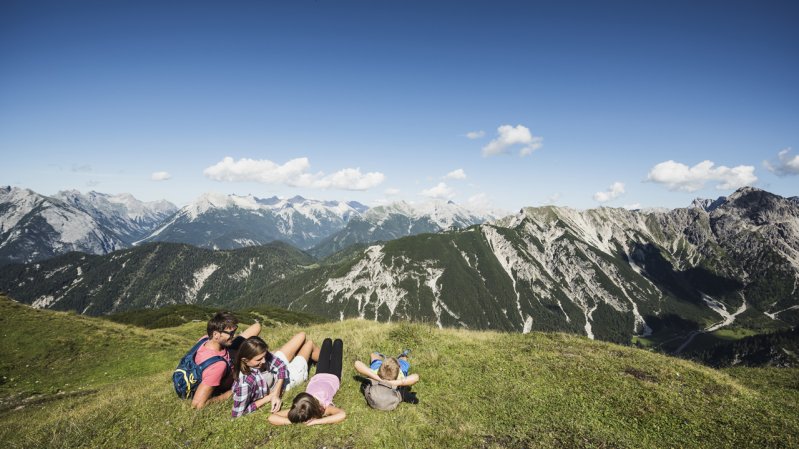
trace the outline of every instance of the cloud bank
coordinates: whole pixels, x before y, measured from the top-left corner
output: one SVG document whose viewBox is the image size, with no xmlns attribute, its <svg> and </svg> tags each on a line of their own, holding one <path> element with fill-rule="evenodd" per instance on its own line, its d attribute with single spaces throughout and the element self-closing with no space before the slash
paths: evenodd
<svg viewBox="0 0 799 449">
<path fill-rule="evenodd" d="M 786 176 L 799 175 L 799 155 L 791 157 L 789 153 L 793 150 L 790 148 L 785 148 L 778 153 L 778 161 L 775 165 L 768 161 L 764 161 L 763 163 L 766 168 L 773 173 L 779 176 Z"/>
<path fill-rule="evenodd" d="M 385 180 L 385 176 L 379 172 L 361 173 L 360 168 L 345 168 L 329 175 L 320 172 L 315 174 L 309 173 L 310 163 L 307 157 L 293 159 L 281 165 L 268 160 L 258 160 L 243 158 L 236 161 L 230 157 L 225 157 L 223 160 L 212 166 L 206 168 L 202 173 L 211 180 L 231 182 L 256 182 L 268 184 L 283 184 L 293 187 L 352 190 L 367 190 L 380 184 Z"/>
<path fill-rule="evenodd" d="M 524 146 L 519 150 L 519 155 L 523 157 L 529 155 L 534 151 L 542 147 L 544 138 L 533 136 L 528 128 L 522 125 L 518 125 L 514 127 L 510 125 L 502 125 L 497 129 L 498 136 L 481 149 L 484 157 L 492 156 L 500 154 L 508 154 L 511 146 L 520 145 Z"/>
<path fill-rule="evenodd" d="M 603 191 L 595 193 L 593 197 L 597 202 L 603 203 L 614 199 L 625 193 L 625 187 L 624 183 L 619 182 L 615 182 L 610 185 L 607 191 Z"/>
<path fill-rule="evenodd" d="M 655 165 L 648 174 L 647 181 L 663 184 L 670 190 L 692 192 L 702 189 L 707 182 L 718 181 L 716 188 L 722 190 L 735 189 L 755 183 L 758 179 L 754 174 L 754 167 L 742 165 L 731 168 L 724 166 L 714 167 L 713 161 L 705 160 L 692 167 L 670 160 Z"/>
<path fill-rule="evenodd" d="M 485 136 L 485 132 L 481 130 L 479 131 L 472 131 L 467 133 L 466 136 L 469 139 L 473 140 L 481 138 Z"/>
</svg>

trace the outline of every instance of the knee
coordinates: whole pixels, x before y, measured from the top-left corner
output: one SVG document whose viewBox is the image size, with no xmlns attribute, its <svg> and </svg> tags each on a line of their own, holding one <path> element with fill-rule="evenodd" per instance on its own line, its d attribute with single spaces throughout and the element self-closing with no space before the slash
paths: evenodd
<svg viewBox="0 0 799 449">
<path fill-rule="evenodd" d="M 295 333 L 295 338 L 300 338 L 303 340 L 307 339 L 306 338 L 306 333 L 303 331 L 301 331 L 296 334 Z"/>
</svg>

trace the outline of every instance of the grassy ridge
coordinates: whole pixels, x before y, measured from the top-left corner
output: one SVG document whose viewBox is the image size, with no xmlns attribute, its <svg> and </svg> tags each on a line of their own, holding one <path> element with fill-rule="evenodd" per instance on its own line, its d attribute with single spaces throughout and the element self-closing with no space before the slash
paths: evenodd
<svg viewBox="0 0 799 449">
<path fill-rule="evenodd" d="M 799 447 L 799 370 L 737 368 L 723 372 L 644 351 L 562 334 L 510 334 L 433 328 L 422 324 L 397 323 L 385 324 L 359 320 L 319 324 L 303 328 L 315 341 L 331 335 L 345 340 L 345 373 L 336 404 L 348 411 L 347 421 L 335 426 L 274 428 L 267 425 L 265 410 L 234 420 L 229 418 L 231 403 L 215 404 L 197 413 L 173 395 L 169 376 L 180 355 L 203 331 L 204 323 L 190 323 L 162 330 L 146 330 L 68 314 L 34 310 L 0 299 L 0 312 L 5 338 L 0 355 L 3 376 L 35 378 L 39 383 L 10 381 L 0 386 L 3 402 L 17 404 L 0 410 L 0 444 L 4 447 L 403 447 L 630 447 Z M 360 393 L 351 363 L 374 350 L 394 354 L 404 347 L 412 348 L 412 370 L 423 378 L 415 388 L 420 404 L 402 404 L 398 410 L 386 414 L 368 409 Z M 267 328 L 261 335 L 274 347 L 302 328 L 286 325 Z M 63 338 L 70 351 L 50 350 L 57 338 Z M 20 398 L 38 389 L 40 401 L 24 403 Z M 51 389 L 66 383 L 70 384 L 61 396 Z M 283 400 L 288 403 L 297 391 L 287 393 Z M 72 394 L 77 385 L 84 393 Z M 38 345 L 43 353 L 31 353 Z"/>
<path fill-rule="evenodd" d="M 194 321 L 206 322 L 221 308 L 215 307 L 182 304 L 162 307 L 155 309 L 142 309 L 117 313 L 101 317 L 118 323 L 129 324 L 150 329 L 174 327 Z M 255 318 L 265 324 L 283 324 L 306 325 L 315 324 L 330 321 L 329 319 L 306 313 L 293 311 L 271 306 L 259 306 L 239 309 L 233 311 L 242 322 L 252 322 Z"/>
</svg>

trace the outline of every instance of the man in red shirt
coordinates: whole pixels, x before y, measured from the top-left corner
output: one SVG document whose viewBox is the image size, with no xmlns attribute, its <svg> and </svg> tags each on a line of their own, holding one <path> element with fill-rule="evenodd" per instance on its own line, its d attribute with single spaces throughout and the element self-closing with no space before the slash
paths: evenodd
<svg viewBox="0 0 799 449">
<path fill-rule="evenodd" d="M 207 329 L 208 340 L 198 349 L 195 358 L 195 363 L 199 364 L 213 356 L 222 356 L 226 361 L 220 361 L 212 364 L 203 371 L 201 383 L 197 388 L 192 401 L 192 408 L 199 409 L 210 403 L 228 399 L 232 393 L 231 388 L 233 380 L 231 365 L 231 350 L 234 354 L 243 341 L 252 336 L 257 336 L 261 330 L 261 326 L 257 321 L 238 336 L 235 336 L 238 326 L 238 319 L 232 314 L 228 312 L 219 312 L 208 322 Z"/>
</svg>

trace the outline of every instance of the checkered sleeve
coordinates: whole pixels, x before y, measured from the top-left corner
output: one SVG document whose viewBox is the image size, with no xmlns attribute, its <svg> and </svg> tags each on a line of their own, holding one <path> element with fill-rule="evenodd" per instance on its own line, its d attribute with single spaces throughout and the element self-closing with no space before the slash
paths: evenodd
<svg viewBox="0 0 799 449">
<path fill-rule="evenodd" d="M 255 391 L 254 385 L 249 384 L 253 380 L 251 376 L 247 376 L 243 379 L 238 379 L 233 386 L 233 402 L 232 417 L 238 417 L 254 411 L 257 409 L 255 402 L 251 397 L 251 392 Z"/>
<path fill-rule="evenodd" d="M 288 375 L 287 368 L 284 362 L 280 359 L 271 354 L 270 355 L 272 360 L 271 361 L 272 368 L 270 371 L 277 374 L 277 379 L 287 379 Z"/>
</svg>

